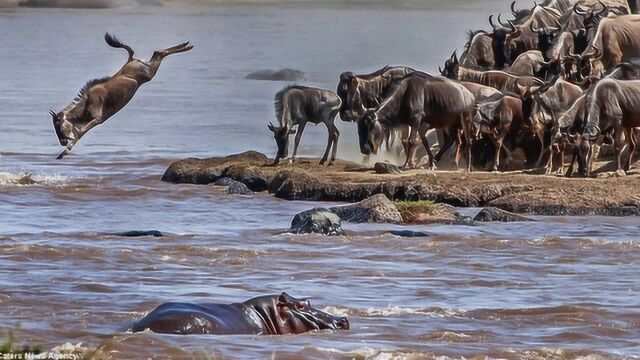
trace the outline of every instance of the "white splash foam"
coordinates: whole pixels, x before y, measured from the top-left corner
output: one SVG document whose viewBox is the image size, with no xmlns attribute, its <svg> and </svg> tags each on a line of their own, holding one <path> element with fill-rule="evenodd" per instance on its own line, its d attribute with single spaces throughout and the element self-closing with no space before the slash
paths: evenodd
<svg viewBox="0 0 640 360">
<path fill-rule="evenodd" d="M 48 187 L 60 187 L 69 183 L 73 178 L 64 175 L 56 174 L 34 174 L 27 172 L 8 172 L 4 171 L 0 173 L 0 186 L 4 187 L 15 186 L 36 186 L 38 185 Z"/>
</svg>

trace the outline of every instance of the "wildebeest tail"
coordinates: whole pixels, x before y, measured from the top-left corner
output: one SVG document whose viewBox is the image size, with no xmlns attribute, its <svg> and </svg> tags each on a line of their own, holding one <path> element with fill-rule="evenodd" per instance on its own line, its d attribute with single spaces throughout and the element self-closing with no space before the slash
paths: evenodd
<svg viewBox="0 0 640 360">
<path fill-rule="evenodd" d="M 129 56 L 128 61 L 132 60 L 134 55 L 134 51 L 128 46 L 123 43 L 114 36 L 106 32 L 104 38 L 106 43 L 110 46 L 116 48 L 120 48 L 124 49 L 128 52 Z"/>
</svg>

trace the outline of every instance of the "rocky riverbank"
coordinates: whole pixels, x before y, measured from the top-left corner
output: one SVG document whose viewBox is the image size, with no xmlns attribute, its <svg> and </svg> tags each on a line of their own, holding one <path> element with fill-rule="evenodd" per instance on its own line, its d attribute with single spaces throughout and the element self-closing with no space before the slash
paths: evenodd
<svg viewBox="0 0 640 360">
<path fill-rule="evenodd" d="M 459 207 L 492 207 L 512 212 L 540 215 L 585 215 L 640 216 L 640 171 L 633 169 L 626 177 L 604 176 L 586 179 L 527 174 L 522 172 L 496 173 L 479 172 L 414 170 L 393 174 L 377 174 L 373 168 L 350 162 L 338 161 L 332 166 L 320 166 L 317 159 L 298 159 L 296 163 L 271 166 L 271 160 L 263 154 L 253 151 L 238 154 L 204 159 L 190 158 L 172 163 L 162 177 L 163 181 L 174 183 L 210 184 L 224 178 L 230 178 L 244 184 L 251 190 L 256 192 L 267 191 L 280 198 L 292 200 L 359 202 L 375 194 L 385 194 L 389 199 L 406 201 L 427 200 Z"/>
</svg>

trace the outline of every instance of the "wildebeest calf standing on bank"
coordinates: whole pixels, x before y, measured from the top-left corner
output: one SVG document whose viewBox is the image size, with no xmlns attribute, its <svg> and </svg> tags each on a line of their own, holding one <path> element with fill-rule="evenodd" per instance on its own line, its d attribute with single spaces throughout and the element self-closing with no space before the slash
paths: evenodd
<svg viewBox="0 0 640 360">
<path fill-rule="evenodd" d="M 326 125 L 329 135 L 326 150 L 320 162 L 321 165 L 325 163 L 333 145 L 333 149 L 329 165 L 335 160 L 337 151 L 337 144 L 340 133 L 334 123 L 334 119 L 340 110 L 342 102 L 336 93 L 328 90 L 296 85 L 292 85 L 284 88 L 275 95 L 274 104 L 279 125 L 268 124 L 269 130 L 273 132 L 278 151 L 274 161 L 274 165 L 278 163 L 280 159 L 288 157 L 288 136 L 296 132 L 291 128 L 298 126 L 292 159 L 295 159 L 301 137 L 307 122 L 318 125 L 321 121 Z"/>
<path fill-rule="evenodd" d="M 80 91 L 77 97 L 63 111 L 56 113 L 51 110 L 55 130 L 61 145 L 67 148 L 58 156 L 59 160 L 69 153 L 81 137 L 94 127 L 104 122 L 123 108 L 133 97 L 140 86 L 153 79 L 163 59 L 169 55 L 190 50 L 193 46 L 186 42 L 155 52 L 147 63 L 133 57 L 134 51 L 129 47 L 107 33 L 104 39 L 110 47 L 126 49 L 129 56 L 125 65 L 113 76 L 89 81 Z"/>
</svg>

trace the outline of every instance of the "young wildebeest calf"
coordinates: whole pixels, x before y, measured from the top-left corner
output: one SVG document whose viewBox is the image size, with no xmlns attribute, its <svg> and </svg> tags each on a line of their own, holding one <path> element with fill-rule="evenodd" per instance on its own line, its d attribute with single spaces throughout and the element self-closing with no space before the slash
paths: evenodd
<svg viewBox="0 0 640 360">
<path fill-rule="evenodd" d="M 146 62 L 133 58 L 134 52 L 131 48 L 107 33 L 104 39 L 110 47 L 126 49 L 129 56 L 125 65 L 113 76 L 89 81 L 80 91 L 75 99 L 65 109 L 58 113 L 51 110 L 55 130 L 61 145 L 67 147 L 57 158 L 61 159 L 70 152 L 80 138 L 94 127 L 104 122 L 123 108 L 133 97 L 140 86 L 149 81 L 154 77 L 162 61 L 166 56 L 187 51 L 193 48 L 188 42 L 154 52 L 149 62 Z"/>
<path fill-rule="evenodd" d="M 268 129 L 273 132 L 278 149 L 274 162 L 274 166 L 282 158 L 286 158 L 288 154 L 288 142 L 289 135 L 295 133 L 294 126 L 298 126 L 292 159 L 295 160 L 300 140 L 307 122 L 318 125 L 321 121 L 326 125 L 329 135 L 326 150 L 320 162 L 321 166 L 327 159 L 332 146 L 333 150 L 329 165 L 333 163 L 336 157 L 338 139 L 340 134 L 334 123 L 334 119 L 340 110 L 342 101 L 334 92 L 328 90 L 296 85 L 292 85 L 284 88 L 275 95 L 274 103 L 279 126 L 268 123 Z"/>
</svg>

